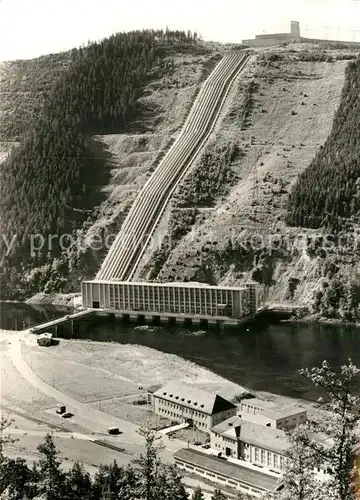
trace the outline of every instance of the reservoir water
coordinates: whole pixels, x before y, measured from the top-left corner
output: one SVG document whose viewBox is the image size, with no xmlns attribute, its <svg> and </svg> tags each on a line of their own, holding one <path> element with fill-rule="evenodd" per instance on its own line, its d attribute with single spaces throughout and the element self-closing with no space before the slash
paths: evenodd
<svg viewBox="0 0 360 500">
<path fill-rule="evenodd" d="M 325 359 L 337 367 L 350 357 L 360 367 L 360 328 L 351 326 L 269 322 L 261 319 L 246 326 L 223 332 L 195 328 L 187 329 L 179 327 L 125 325 L 121 323 L 94 325 L 90 324 L 80 335 L 84 338 L 101 341 L 113 341 L 124 344 L 139 344 L 180 356 L 206 368 L 234 382 L 252 389 L 312 400 L 317 398 L 319 394 L 297 373 L 300 368 L 318 365 Z M 36 324 L 68 313 L 69 309 L 63 308 L 32 306 L 24 304 L 0 303 L 0 329 L 18 329 Z M 360 385 L 356 390 L 360 395 Z"/>
</svg>

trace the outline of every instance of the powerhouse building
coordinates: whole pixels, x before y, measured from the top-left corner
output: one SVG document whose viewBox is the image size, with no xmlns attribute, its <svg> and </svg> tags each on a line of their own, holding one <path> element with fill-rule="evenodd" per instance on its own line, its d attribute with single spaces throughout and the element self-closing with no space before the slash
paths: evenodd
<svg viewBox="0 0 360 500">
<path fill-rule="evenodd" d="M 214 317 L 219 318 L 224 317 L 236 319 L 240 319 L 257 312 L 259 305 L 258 287 L 256 283 L 248 283 L 241 287 L 221 286 L 212 286 L 200 283 L 183 282 L 179 283 L 131 282 L 114 280 L 110 281 L 95 280 L 82 282 L 82 298 L 84 307 L 125 312 L 152 313 L 203 317 L 204 319 Z"/>
</svg>

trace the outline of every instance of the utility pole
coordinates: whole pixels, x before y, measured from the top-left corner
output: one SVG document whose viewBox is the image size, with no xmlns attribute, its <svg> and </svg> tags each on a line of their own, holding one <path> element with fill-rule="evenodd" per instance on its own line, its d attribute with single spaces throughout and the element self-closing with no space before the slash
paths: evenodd
<svg viewBox="0 0 360 500">
<path fill-rule="evenodd" d="M 324 26 L 324 39 L 327 40 L 328 40 L 328 29 L 332 27 L 331 26 L 325 25 Z"/>
<path fill-rule="evenodd" d="M 357 33 L 360 32 L 360 30 L 355 29 L 355 26 L 352 27 L 354 28 L 350 31 L 353 33 L 352 40 L 354 42 L 358 41 L 357 40 Z"/>
</svg>

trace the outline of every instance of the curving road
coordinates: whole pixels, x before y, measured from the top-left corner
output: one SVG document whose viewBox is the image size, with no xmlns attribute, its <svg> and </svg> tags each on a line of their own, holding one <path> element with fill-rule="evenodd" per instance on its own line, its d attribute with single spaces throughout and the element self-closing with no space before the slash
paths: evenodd
<svg viewBox="0 0 360 500">
<path fill-rule="evenodd" d="M 224 56 L 205 82 L 194 103 L 180 134 L 159 165 L 140 192 L 133 204 L 127 216 L 96 277 L 97 280 L 108 280 L 112 279 L 131 280 L 138 264 L 173 192 L 210 136 L 218 118 L 225 100 L 233 82 L 250 57 L 247 52 L 236 51 Z"/>
<path fill-rule="evenodd" d="M 139 433 L 139 426 L 128 421 L 116 417 L 94 408 L 85 403 L 81 403 L 69 395 L 62 392 L 49 385 L 37 376 L 26 362 L 23 356 L 21 347 L 22 343 L 27 341 L 28 336 L 33 335 L 23 331 L 7 337 L 10 343 L 9 348 L 6 354 L 12 361 L 15 367 L 25 380 L 38 390 L 49 397 L 67 406 L 67 411 L 74 414 L 72 421 L 82 427 L 89 430 L 92 434 L 74 433 L 66 432 L 66 437 L 70 437 L 89 441 L 93 441 L 101 436 L 103 441 L 106 434 L 106 441 L 116 444 L 120 447 L 124 448 L 126 453 L 136 455 L 144 451 L 145 439 Z M 184 442 L 177 439 L 172 439 L 160 432 L 156 434 L 161 438 L 165 448 L 161 455 L 164 460 L 168 462 L 172 462 L 174 452 L 185 446 Z M 17 431 L 9 427 L 9 433 L 37 437 L 49 431 L 43 431 L 31 430 L 25 431 L 21 430 Z M 107 428 L 117 426 L 123 434 L 115 437 L 107 435 Z M 52 431 L 55 437 L 64 438 L 65 436 L 61 431 Z M 197 448 L 190 444 L 191 448 L 197 449 Z M 203 451 L 210 453 L 207 449 Z"/>
<path fill-rule="evenodd" d="M 83 427 L 100 434 L 105 434 L 108 427 L 117 426 L 122 431 L 132 436 L 136 439 L 138 437 L 140 442 L 144 440 L 137 434 L 138 426 L 124 420 L 119 419 L 106 413 L 91 407 L 89 405 L 82 403 L 49 385 L 39 378 L 28 365 L 23 358 L 21 348 L 22 342 L 26 341 L 27 333 L 21 332 L 10 337 L 10 345 L 7 354 L 10 358 L 18 371 L 31 385 L 44 394 L 66 405 L 68 410 L 75 415 L 74 421 Z"/>
</svg>

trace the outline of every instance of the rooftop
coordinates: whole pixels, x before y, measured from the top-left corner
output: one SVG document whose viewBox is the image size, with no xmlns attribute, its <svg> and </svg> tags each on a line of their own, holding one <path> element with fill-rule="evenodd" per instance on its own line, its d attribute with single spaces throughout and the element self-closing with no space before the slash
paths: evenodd
<svg viewBox="0 0 360 500">
<path fill-rule="evenodd" d="M 271 408 L 263 410 L 263 415 L 271 419 L 272 419 L 276 420 L 285 418 L 304 412 L 306 412 L 306 410 L 297 405 L 290 405 L 288 406 Z"/>
<path fill-rule="evenodd" d="M 291 33 L 277 33 L 273 34 L 262 34 L 256 35 L 256 38 L 270 38 L 287 37 L 291 37 Z"/>
<path fill-rule="evenodd" d="M 236 416 L 237 417 L 232 417 L 211 428 L 211 431 L 233 439 L 237 438 L 245 443 L 260 447 L 273 452 L 282 453 L 288 449 L 289 445 L 286 435 L 284 431 L 272 428 L 249 421 Z"/>
<path fill-rule="evenodd" d="M 261 412 L 256 413 L 252 413 L 245 411 L 240 411 L 239 413 L 238 411 L 238 416 L 244 420 L 245 420 L 263 425 L 263 426 L 271 423 L 271 419 L 265 415 Z"/>
<path fill-rule="evenodd" d="M 243 290 L 246 288 L 245 285 L 241 286 L 216 286 L 210 285 L 206 283 L 188 282 L 167 282 L 163 283 L 157 282 L 134 282 L 124 281 L 113 279 L 111 280 L 93 280 L 83 281 L 83 283 L 105 284 L 130 285 L 146 286 L 165 287 L 171 287 L 194 288 L 204 288 L 218 290 L 217 289 L 234 291 Z"/>
<path fill-rule="evenodd" d="M 175 460 L 178 459 L 182 460 L 194 466 L 201 467 L 218 474 L 222 475 L 226 478 L 234 479 L 255 488 L 265 490 L 275 490 L 279 480 L 275 477 L 266 474 L 240 465 L 236 465 L 224 460 L 200 452 L 195 450 L 187 449 L 179 449 L 174 455 Z"/>
<path fill-rule="evenodd" d="M 236 405 L 215 393 L 211 393 L 186 384 L 175 382 L 170 382 L 154 392 L 154 396 L 164 399 L 198 411 L 206 413 L 210 415 L 229 409 L 236 408 Z"/>
<path fill-rule="evenodd" d="M 146 388 L 147 392 L 150 393 L 155 393 L 160 387 L 161 389 L 161 385 L 159 384 L 156 384 L 152 385 Z"/>
<path fill-rule="evenodd" d="M 263 409 L 268 408 L 272 408 L 276 407 L 276 404 L 274 402 L 270 401 L 263 400 L 256 398 L 246 398 L 241 401 L 241 404 L 248 404 L 259 407 Z"/>
<path fill-rule="evenodd" d="M 52 333 L 45 332 L 43 333 L 42 333 L 38 335 L 38 339 L 52 339 L 53 335 Z"/>
<path fill-rule="evenodd" d="M 235 440 L 239 439 L 240 435 L 241 423 L 244 421 L 240 417 L 234 416 L 218 424 L 211 429 L 212 432 L 216 433 L 228 438 Z"/>
</svg>

